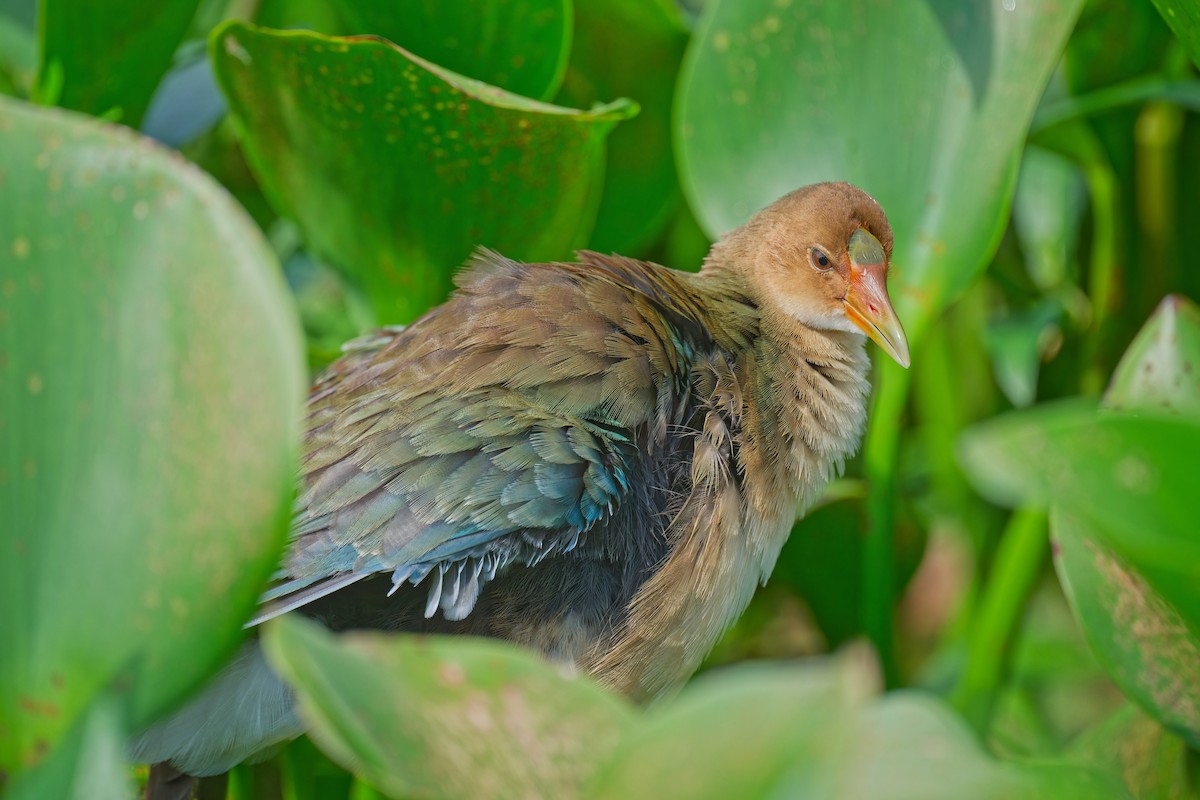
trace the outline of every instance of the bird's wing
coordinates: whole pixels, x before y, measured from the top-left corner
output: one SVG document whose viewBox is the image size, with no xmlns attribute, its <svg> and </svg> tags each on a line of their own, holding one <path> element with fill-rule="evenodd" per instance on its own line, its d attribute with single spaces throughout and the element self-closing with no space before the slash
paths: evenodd
<svg viewBox="0 0 1200 800">
<path fill-rule="evenodd" d="M 310 398 L 302 493 L 298 501 L 289 553 L 253 624 L 316 599 L 373 573 L 392 572 L 394 586 L 430 579 L 427 616 L 441 609 L 448 619 L 461 619 L 471 611 L 481 587 L 509 562 L 532 563 L 552 553 L 569 551 L 624 500 L 645 448 L 661 446 L 686 391 L 695 331 L 683 332 L 668 320 L 691 310 L 669 307 L 671 286 L 656 298 L 619 271 L 637 270 L 633 261 L 611 270 L 579 265 L 522 265 L 485 253 L 452 300 L 402 332 L 387 333 L 351 352 L 317 383 Z M 639 281 L 671 280 L 652 271 Z"/>
</svg>

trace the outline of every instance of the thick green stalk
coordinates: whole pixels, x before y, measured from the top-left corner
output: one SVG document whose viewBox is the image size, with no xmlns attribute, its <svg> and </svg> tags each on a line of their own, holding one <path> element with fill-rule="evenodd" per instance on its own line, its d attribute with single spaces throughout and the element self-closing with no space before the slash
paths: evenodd
<svg viewBox="0 0 1200 800">
<path fill-rule="evenodd" d="M 890 361 L 883 361 L 877 370 L 877 384 L 864 451 L 865 471 L 870 487 L 867 504 L 869 529 L 864 549 L 863 601 L 864 627 L 878 654 L 886 686 L 893 687 L 899 685 L 899 673 L 893 642 L 895 587 L 893 532 L 895 519 L 896 479 L 902 418 L 911 374 Z"/>
<path fill-rule="evenodd" d="M 990 575 L 987 580 L 969 636 L 967 662 L 952 696 L 952 702 L 980 734 L 986 731 L 1008 667 L 1013 642 L 1029 597 L 1048 551 L 1047 516 L 1043 509 L 1022 508 L 1014 512 L 998 546 Z"/>
</svg>

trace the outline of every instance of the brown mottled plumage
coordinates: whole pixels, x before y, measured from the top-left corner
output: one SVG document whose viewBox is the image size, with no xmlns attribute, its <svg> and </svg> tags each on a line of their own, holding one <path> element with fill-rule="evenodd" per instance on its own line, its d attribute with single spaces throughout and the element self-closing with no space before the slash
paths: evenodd
<svg viewBox="0 0 1200 800">
<path fill-rule="evenodd" d="M 863 349 L 864 331 L 907 366 L 907 347 L 885 291 L 892 236 L 884 213 L 870 197 L 848 184 L 824 184 L 798 189 L 716 244 L 699 274 L 682 273 L 644 262 L 584 252 L 576 264 L 521 264 L 484 251 L 460 277 L 454 297 L 405 329 L 389 329 L 355 344 L 314 387 L 309 403 L 308 436 L 291 548 L 257 621 L 297 608 L 336 629 L 364 627 L 487 635 L 516 641 L 590 673 L 604 683 L 637 699 L 653 699 L 686 679 L 769 574 L 801 503 L 811 501 L 857 446 L 864 426 L 868 362 Z M 220 772 L 261 747 L 299 732 L 286 688 L 270 675 L 251 643 L 235 664 L 189 707 L 145 734 L 134 750 L 145 760 L 168 760 L 193 775 Z M 266 694 L 251 725 L 224 698 Z M 224 712 L 219 742 L 188 733 Z M 248 691 L 249 674 L 267 688 Z"/>
</svg>

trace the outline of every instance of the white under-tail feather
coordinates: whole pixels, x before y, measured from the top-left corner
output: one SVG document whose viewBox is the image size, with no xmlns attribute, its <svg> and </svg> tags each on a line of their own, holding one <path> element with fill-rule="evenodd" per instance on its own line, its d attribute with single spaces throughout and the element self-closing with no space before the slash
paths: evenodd
<svg viewBox="0 0 1200 800">
<path fill-rule="evenodd" d="M 183 772 L 196 776 L 221 774 L 265 749 L 299 736 L 304 730 L 295 712 L 295 701 L 292 691 L 267 663 L 257 639 L 245 643 L 236 656 L 202 691 L 179 710 L 150 727 L 131 741 L 129 751 L 130 760 L 139 763 L 169 762 Z"/>
</svg>

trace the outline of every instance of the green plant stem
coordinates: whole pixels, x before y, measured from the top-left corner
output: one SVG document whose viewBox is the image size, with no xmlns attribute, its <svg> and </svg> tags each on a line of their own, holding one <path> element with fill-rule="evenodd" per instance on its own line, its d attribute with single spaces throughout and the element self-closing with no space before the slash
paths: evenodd
<svg viewBox="0 0 1200 800">
<path fill-rule="evenodd" d="M 864 548 L 864 564 L 863 599 L 864 629 L 877 651 L 885 683 L 888 688 L 899 685 L 899 673 L 893 644 L 894 566 L 893 532 L 895 519 L 896 481 L 902 414 L 904 410 L 911 373 L 888 361 L 882 363 L 877 372 L 878 380 L 865 447 L 865 471 L 870 487 L 867 503 L 869 528 Z"/>
<path fill-rule="evenodd" d="M 1043 509 L 1021 508 L 1012 515 L 997 549 L 991 573 L 985 584 L 977 615 L 969 635 L 967 662 L 952 696 L 952 702 L 981 735 L 988 727 L 1008 664 L 1011 647 L 1029 597 L 1048 551 L 1047 514 Z"/>
</svg>

